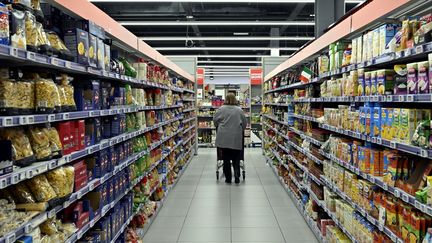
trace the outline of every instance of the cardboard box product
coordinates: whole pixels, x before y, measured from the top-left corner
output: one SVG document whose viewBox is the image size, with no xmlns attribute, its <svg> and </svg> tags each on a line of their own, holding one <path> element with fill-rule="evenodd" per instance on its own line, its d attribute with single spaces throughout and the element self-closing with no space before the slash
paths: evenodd
<svg viewBox="0 0 432 243">
<path fill-rule="evenodd" d="M 366 59 L 367 61 L 371 61 L 373 57 L 373 37 L 374 33 L 373 31 L 369 31 L 367 34 L 367 43 L 366 47 L 367 45 L 366 54 Z"/>
<path fill-rule="evenodd" d="M 417 77 L 418 71 L 418 63 L 409 63 L 411 64 L 407 64 L 407 93 L 410 94 L 416 94 L 418 91 L 418 81 Z"/>
<path fill-rule="evenodd" d="M 364 95 L 367 96 L 371 95 L 372 93 L 372 82 L 371 78 L 372 72 L 365 72 L 364 75 L 364 81 L 365 85 L 363 86 L 365 86 L 364 91 L 365 89 Z"/>
<path fill-rule="evenodd" d="M 97 68 L 102 69 L 100 70 L 105 70 L 105 45 L 102 39 L 98 38 L 97 41 Z"/>
<path fill-rule="evenodd" d="M 391 133 L 390 131 L 391 137 L 391 139 L 395 141 L 400 141 L 400 126 L 401 122 L 400 117 L 400 108 L 393 108 L 392 111 L 393 111 L 392 114 L 393 115 L 392 120 L 390 116 L 390 112 L 389 110 L 389 115 L 388 119 L 387 119 L 390 125 L 389 125 L 391 128 Z M 389 138 L 390 140 L 390 137 Z"/>
<path fill-rule="evenodd" d="M 75 60 L 74 61 L 84 65 L 89 65 L 89 57 L 88 53 L 89 49 L 89 36 L 88 32 L 85 31 L 80 29 L 76 29 L 74 30 L 66 33 L 64 37 L 64 41 L 67 48 L 71 51 L 75 58 Z"/>
<path fill-rule="evenodd" d="M 377 107 L 373 107 L 373 126 L 372 133 L 371 135 L 375 137 L 381 137 L 382 129 L 382 124 L 383 126 L 382 119 L 382 114 L 381 107 L 377 106 L 379 107 L 375 106 Z"/>
<path fill-rule="evenodd" d="M 388 129 L 387 123 L 388 113 L 388 108 L 381 107 L 381 136 L 383 139 L 387 139 Z"/>
<path fill-rule="evenodd" d="M 74 123 L 72 122 L 61 122 L 56 124 L 56 129 L 58 132 L 60 140 L 62 144 L 63 150 L 63 155 L 67 155 L 73 152 L 75 147 L 74 146 L 74 141 L 70 139 L 72 131 L 71 132 L 72 127 L 71 123 Z"/>
<path fill-rule="evenodd" d="M 365 94 L 365 75 L 364 77 L 365 72 L 364 69 L 358 69 L 357 74 L 358 72 L 358 84 L 357 95 L 362 96 L 366 95 Z"/>
<path fill-rule="evenodd" d="M 416 128 L 416 110 L 414 109 L 401 109 L 400 112 L 400 127 L 399 138 L 400 142 L 409 144 L 414 133 Z"/>
<path fill-rule="evenodd" d="M 104 47 L 104 60 L 105 70 L 108 71 L 112 71 L 111 68 L 111 46 L 107 44 L 105 44 Z"/>
<path fill-rule="evenodd" d="M 370 95 L 377 95 L 378 88 L 377 71 L 371 71 L 371 79 L 370 83 L 371 87 Z"/>
<path fill-rule="evenodd" d="M 85 140 L 85 120 L 78 120 L 73 122 L 74 123 L 75 135 L 74 140 L 75 138 L 75 150 L 77 151 L 82 150 L 86 147 Z"/>
<path fill-rule="evenodd" d="M 377 70 L 377 94 L 380 95 L 390 95 L 393 93 L 394 85 L 394 70 L 388 69 Z"/>
<path fill-rule="evenodd" d="M 407 79 L 408 79 L 407 74 L 408 74 L 407 67 L 406 65 L 395 65 L 394 68 L 394 94 L 397 95 L 403 95 L 407 94 L 408 90 L 408 86 Z"/>
<path fill-rule="evenodd" d="M 101 88 L 100 90 L 100 82 L 97 80 L 88 80 L 90 81 L 79 82 L 81 83 L 75 85 L 75 89 L 74 96 L 77 108 L 78 111 L 95 110 L 100 110 L 101 108 L 100 95 Z"/>
<path fill-rule="evenodd" d="M 373 34 L 372 47 L 373 47 L 372 54 L 373 58 L 380 56 L 381 45 L 380 36 L 380 30 L 381 29 L 377 28 L 373 30 Z"/>
<path fill-rule="evenodd" d="M 349 63 L 353 64 L 356 64 L 357 62 L 357 50 L 358 52 L 357 43 L 357 38 L 354 38 L 352 41 L 351 45 L 352 49 L 351 58 L 351 62 Z"/>
<path fill-rule="evenodd" d="M 422 94 L 429 93 L 431 92 L 430 88 L 429 69 L 429 61 L 418 62 L 418 70 L 417 79 L 418 89 L 418 93 Z"/>
<path fill-rule="evenodd" d="M 379 26 L 379 30 L 380 52 L 379 50 L 380 55 L 386 53 L 386 48 L 388 44 L 396 34 L 396 29 L 397 29 L 395 24 L 385 24 L 380 27 Z"/>
<path fill-rule="evenodd" d="M 373 136 L 374 122 L 373 111 L 373 107 L 367 107 L 366 105 L 365 110 L 365 119 L 366 123 L 365 128 L 366 129 L 365 134 L 369 136 Z"/>
<path fill-rule="evenodd" d="M 98 49 L 97 51 L 98 45 L 98 41 L 97 37 L 91 34 L 89 34 L 89 47 L 88 51 L 89 61 L 89 66 L 96 68 L 98 67 L 98 62 L 97 57 Z"/>
<path fill-rule="evenodd" d="M 383 169 L 382 154 L 380 150 L 376 149 L 371 149 L 371 154 L 370 152 L 371 157 L 370 162 L 371 160 L 371 175 L 376 176 L 382 176 L 383 174 Z"/>
</svg>

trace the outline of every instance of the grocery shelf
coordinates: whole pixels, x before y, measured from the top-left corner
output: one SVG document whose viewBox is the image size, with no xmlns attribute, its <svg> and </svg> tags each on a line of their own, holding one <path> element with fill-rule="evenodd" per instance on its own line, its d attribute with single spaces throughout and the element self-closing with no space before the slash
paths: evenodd
<svg viewBox="0 0 432 243">
<path fill-rule="evenodd" d="M 289 130 L 299 135 L 300 135 L 301 138 L 310 142 L 318 146 L 320 146 L 324 143 L 320 141 L 316 139 L 315 139 L 303 132 L 293 127 L 289 127 Z"/>
<path fill-rule="evenodd" d="M 197 118 L 213 118 L 213 116 L 204 116 L 201 115 L 197 116 Z"/>
<path fill-rule="evenodd" d="M 196 117 L 191 117 L 187 119 L 185 119 L 181 122 L 186 123 L 192 121 L 196 119 Z"/>
<path fill-rule="evenodd" d="M 182 99 L 183 101 L 190 102 L 194 102 L 195 100 L 195 98 L 190 98 L 192 99 Z"/>
<path fill-rule="evenodd" d="M 188 93 L 196 94 L 195 93 L 195 91 L 193 90 L 183 88 L 183 92 Z"/>
<path fill-rule="evenodd" d="M 12 232 L 10 232 L 0 239 L 0 243 L 14 242 L 14 240 L 10 242 L 11 238 L 16 240 L 36 227 L 42 223 L 48 218 L 51 218 L 58 213 L 93 190 L 95 188 L 102 184 L 119 172 L 126 168 L 140 158 L 170 139 L 179 134 L 182 130 L 178 130 L 178 131 L 171 135 L 164 138 L 160 141 L 153 144 L 148 149 L 134 154 L 126 159 L 115 167 L 113 171 L 106 174 L 102 178 L 97 178 L 88 183 L 85 187 L 76 192 L 73 193 L 68 200 L 65 201 L 62 205 L 58 206 L 47 212 L 43 212 L 36 216 L 31 220 L 22 226 L 17 228 Z M 132 189 L 134 185 L 135 185 L 150 172 L 170 154 L 176 148 L 173 148 L 167 153 L 157 162 L 152 165 L 145 173 L 136 180 L 136 183 L 131 183 L 133 184 Z M 97 220 L 81 234 L 84 234 L 87 230 L 92 227 Z M 73 240 L 67 242 L 76 242 L 71 238 L 69 238 Z M 127 194 L 126 192 L 123 196 Z M 78 237 L 78 239 L 82 237 Z"/>
<path fill-rule="evenodd" d="M 279 87 L 275 89 L 271 89 L 264 92 L 264 94 L 272 93 L 275 92 L 284 91 L 292 89 L 295 89 L 303 87 L 307 85 L 315 84 L 323 82 L 324 81 L 319 78 L 315 78 L 308 82 L 307 83 L 301 82 L 297 82 L 292 84 Z"/>
<path fill-rule="evenodd" d="M 262 104 L 260 103 L 256 104 L 251 104 L 251 106 L 262 106 Z"/>
<path fill-rule="evenodd" d="M 187 144 L 191 139 L 195 137 L 195 134 L 192 134 L 192 135 L 185 140 L 184 140 L 183 144 Z"/>
<path fill-rule="evenodd" d="M 424 213 L 428 214 L 428 215 L 432 216 L 432 207 L 426 204 L 419 202 L 415 197 L 396 187 L 390 186 L 383 181 L 381 177 L 376 177 L 366 173 L 362 172 L 357 168 L 339 159 L 335 156 L 329 153 L 325 152 L 321 150 L 321 154 L 328 158 L 331 161 L 336 163 L 366 180 L 377 185 L 384 190 L 388 192 L 396 197 L 401 199 L 405 202 L 410 204 Z"/>
<path fill-rule="evenodd" d="M 293 193 L 289 187 L 285 184 L 282 178 L 278 175 L 277 168 L 271 163 L 269 163 L 272 170 L 274 172 L 280 183 L 283 187 L 294 203 L 297 209 L 303 217 L 305 221 L 308 225 L 316 238 L 320 243 L 322 243 L 326 242 L 324 238 L 322 236 L 316 224 L 307 214 L 302 203 L 301 202 Z M 267 156 L 266 157 L 267 161 L 271 161 Z"/>
<path fill-rule="evenodd" d="M 277 118 L 273 116 L 267 114 L 263 114 L 263 116 L 280 124 L 287 126 L 288 126 L 290 125 L 286 122 L 281 121 Z"/>
<path fill-rule="evenodd" d="M 264 103 L 264 105 L 275 106 L 279 106 L 286 107 L 290 104 L 284 103 Z"/>
<path fill-rule="evenodd" d="M 188 132 L 197 126 L 194 124 L 193 125 L 183 131 L 183 135 L 184 134 Z"/>
<path fill-rule="evenodd" d="M 37 162 L 32 164 L 32 165 L 15 170 L 11 173 L 1 176 L 0 177 L 0 190 L 14 184 L 16 184 L 20 182 L 51 170 L 94 153 L 106 148 L 153 130 L 171 123 L 177 121 L 182 118 L 178 117 L 155 125 L 150 127 L 144 128 L 137 131 L 127 133 L 108 139 L 102 140 L 99 144 L 93 145 L 82 150 L 74 152 L 59 159 L 55 159 L 47 161 Z"/>
<path fill-rule="evenodd" d="M 343 192 L 333 183 L 330 181 L 324 176 L 321 177 L 327 187 L 331 189 L 334 192 L 340 197 L 346 201 L 357 211 L 364 217 L 373 225 L 377 227 L 378 229 L 384 233 L 394 242 L 404 242 L 400 238 L 396 236 L 396 234 L 391 231 L 388 227 L 383 224 L 380 224 L 377 219 L 376 219 L 369 214 L 361 207 L 354 202 L 353 202 L 351 198 L 349 197 Z"/>
<path fill-rule="evenodd" d="M 216 128 L 214 127 L 198 127 L 199 130 L 216 130 Z"/>
<path fill-rule="evenodd" d="M 99 78 L 114 80 L 129 84 L 139 85 L 144 87 L 155 88 L 170 90 L 177 92 L 183 92 L 183 89 L 175 86 L 169 86 L 155 82 L 146 80 L 140 80 L 116 73 L 97 69 L 73 62 L 37 53 L 32 52 L 17 48 L 0 44 L 0 60 L 10 61 L 18 63 L 18 64 L 24 62 L 28 65 L 43 67 L 70 73 L 88 75 Z"/>
<path fill-rule="evenodd" d="M 67 112 L 52 114 L 41 114 L 27 115 L 5 116 L 0 116 L 0 127 L 7 127 L 27 125 L 47 123 L 48 122 L 56 122 L 80 119 L 99 117 L 130 113 L 142 111 L 154 110 L 171 109 L 180 108 L 182 105 L 175 105 L 169 106 L 166 105 L 162 106 L 127 106 L 109 109 L 84 111 Z"/>
<path fill-rule="evenodd" d="M 361 103 L 367 102 L 384 103 L 432 103 L 432 94 L 410 94 L 408 95 L 382 95 L 360 96 L 338 96 L 330 97 L 308 98 L 302 98 L 294 99 L 290 102 L 299 103 L 313 103 L 318 102 L 316 103 L 328 102 L 333 103 L 331 102 L 343 103 L 341 102 L 352 103 L 354 102 Z"/>
<path fill-rule="evenodd" d="M 196 110 L 195 106 L 194 108 L 191 108 L 183 110 L 183 113 L 187 112 L 194 111 Z"/>
</svg>

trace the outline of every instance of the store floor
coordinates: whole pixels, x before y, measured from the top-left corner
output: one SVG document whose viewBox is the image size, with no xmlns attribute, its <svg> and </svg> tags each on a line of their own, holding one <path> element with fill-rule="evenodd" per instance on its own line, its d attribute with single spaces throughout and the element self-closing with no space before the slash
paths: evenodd
<svg viewBox="0 0 432 243">
<path fill-rule="evenodd" d="M 164 205 L 159 214 L 144 238 L 144 243 L 206 242 L 223 243 L 227 242 L 296 243 L 313 243 L 317 241 L 293 203 L 271 170 L 266 164 L 260 148 L 250 148 L 245 151 L 246 171 L 246 181 L 238 184 L 225 185 L 224 178 L 216 183 L 215 170 L 215 164 L 216 158 L 215 149 L 199 149 L 198 154 L 192 161 L 177 185 L 169 194 Z"/>
</svg>

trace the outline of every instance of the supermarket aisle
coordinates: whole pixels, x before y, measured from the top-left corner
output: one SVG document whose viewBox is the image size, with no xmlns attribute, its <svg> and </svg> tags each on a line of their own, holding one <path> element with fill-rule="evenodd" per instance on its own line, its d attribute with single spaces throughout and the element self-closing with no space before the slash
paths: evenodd
<svg viewBox="0 0 432 243">
<path fill-rule="evenodd" d="M 246 151 L 247 172 L 246 183 L 226 185 L 222 178 L 217 184 L 215 177 L 215 149 L 199 149 L 199 155 L 195 157 L 174 189 L 168 196 L 167 201 L 146 235 L 144 241 L 146 243 L 162 242 L 166 243 L 183 242 L 255 242 L 278 243 L 286 242 L 291 243 L 310 243 L 317 242 L 313 234 L 269 167 L 265 163 L 260 148 L 251 148 Z"/>
</svg>

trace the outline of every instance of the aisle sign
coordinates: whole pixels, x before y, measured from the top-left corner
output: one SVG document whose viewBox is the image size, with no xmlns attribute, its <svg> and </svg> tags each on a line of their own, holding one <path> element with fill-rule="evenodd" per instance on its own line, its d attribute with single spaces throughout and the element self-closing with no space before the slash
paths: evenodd
<svg viewBox="0 0 432 243">
<path fill-rule="evenodd" d="M 261 85 L 263 80 L 262 74 L 263 76 L 263 72 L 262 68 L 250 68 L 250 79 L 251 85 Z"/>
<path fill-rule="evenodd" d="M 204 68 L 197 68 L 197 75 L 196 73 L 197 80 L 197 84 L 199 85 L 203 85 L 205 76 L 205 72 Z"/>
</svg>

